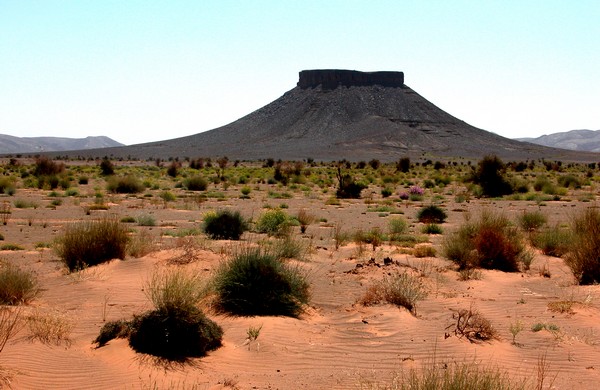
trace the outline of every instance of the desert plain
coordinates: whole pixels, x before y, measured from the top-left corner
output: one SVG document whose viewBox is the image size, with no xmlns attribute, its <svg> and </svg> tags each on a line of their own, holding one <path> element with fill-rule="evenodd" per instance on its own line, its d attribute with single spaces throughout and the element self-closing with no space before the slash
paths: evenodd
<svg viewBox="0 0 600 390">
<path fill-rule="evenodd" d="M 283 183 L 273 179 L 274 169 L 256 161 L 193 169 L 183 160 L 172 177 L 166 173 L 173 162 L 115 161 L 115 176 L 135 176 L 145 187 L 139 193 L 115 193 L 107 189 L 108 177 L 101 175 L 98 161 L 65 161 L 63 186 L 36 188 L 33 159 L 2 162 L 4 177 L 13 179 L 14 191 L 2 195 L 3 217 L 0 258 L 3 265 L 10 263 L 35 276 L 40 291 L 29 303 L 5 309 L 19 312 L 20 330 L 9 339 L 0 354 L 1 386 L 17 389 L 361 389 L 396 388 L 403 378 L 427 368 L 447 370 L 460 363 L 498 372 L 515 381 L 527 381 L 528 388 L 595 389 L 600 381 L 600 285 L 579 285 L 563 258 L 545 255 L 528 240 L 533 233 L 522 229 L 518 221 L 526 213 L 541 213 L 548 219 L 543 226 L 568 228 L 575 217 L 585 209 L 597 207 L 600 176 L 596 166 L 565 163 L 548 170 L 540 161 L 523 171 L 506 170 L 509 178 L 525 183 L 527 191 L 494 198 L 482 197 L 466 179 L 478 164 L 459 160 L 438 165 L 414 163 L 409 172 L 399 172 L 394 164 L 342 168 L 366 185 L 358 199 L 336 199 L 336 164 L 305 163 Z M 299 257 L 285 260 L 304 271 L 310 286 L 310 300 L 298 318 L 279 316 L 234 316 L 215 311 L 207 300 L 199 307 L 223 329 L 222 346 L 201 357 L 172 362 L 135 352 L 125 339 L 115 339 L 100 347 L 93 343 L 104 323 L 132 317 L 152 308 L 145 290 L 154 271 L 181 268 L 210 280 L 215 269 L 243 246 L 272 245 L 282 238 L 257 232 L 253 225 L 264 212 L 279 208 L 293 220 L 301 211 L 313 217 L 303 234 L 294 222 L 285 233 L 303 248 Z M 515 273 L 481 268 L 466 276 L 444 255 L 444 244 L 461 225 L 487 211 L 503 214 L 517 227 L 531 256 L 530 263 Z M 122 220 L 138 250 L 125 256 L 70 273 L 53 247 L 69 224 L 109 217 Z M 417 278 L 427 294 L 411 310 L 387 303 L 363 304 L 370 285 L 404 271 Z M 226 209 L 238 211 L 252 223 L 239 241 L 209 239 L 201 232 L 205 213 Z M 496 331 L 490 340 L 470 339 L 455 333 L 456 317 L 461 310 L 478 311 Z M 416 214 L 428 205 L 436 205 L 448 214 L 439 234 L 425 234 Z M 390 239 L 390 221 L 399 219 L 407 222 L 401 243 Z M 189 191 L 183 183 L 191 176 L 201 176 L 209 182 L 204 191 Z M 355 238 L 358 232 L 381 232 L 381 241 L 365 243 Z M 37 319 L 45 320 L 47 335 L 35 334 L 31 325 Z M 560 186 L 559 178 L 570 174 L 577 179 L 577 185 Z M 535 191 L 534 181 L 545 177 L 551 186 Z M 406 197 L 413 187 L 422 188 L 423 195 Z M 249 339 L 249 329 L 260 329 L 257 338 Z"/>
</svg>

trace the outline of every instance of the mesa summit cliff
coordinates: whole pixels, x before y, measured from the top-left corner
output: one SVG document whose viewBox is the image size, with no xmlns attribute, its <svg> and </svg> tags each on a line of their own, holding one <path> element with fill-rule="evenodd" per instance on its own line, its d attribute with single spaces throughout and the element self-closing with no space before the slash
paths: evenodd
<svg viewBox="0 0 600 390">
<path fill-rule="evenodd" d="M 577 153 L 512 140 L 472 126 L 440 109 L 405 84 L 404 73 L 393 71 L 365 72 L 350 70 L 301 70 L 297 85 L 275 101 L 227 125 L 208 131 L 180 138 L 123 147 L 80 152 L 82 156 L 104 156 L 145 158 L 191 157 L 189 158 L 227 156 L 231 159 L 252 160 L 271 158 L 293 160 L 312 159 L 329 161 L 342 159 L 355 160 L 379 159 L 383 161 L 393 161 L 403 156 L 420 157 L 455 157 L 478 158 L 492 153 L 506 159 L 524 159 L 551 158 L 571 160 L 597 161 L 598 155 Z"/>
</svg>

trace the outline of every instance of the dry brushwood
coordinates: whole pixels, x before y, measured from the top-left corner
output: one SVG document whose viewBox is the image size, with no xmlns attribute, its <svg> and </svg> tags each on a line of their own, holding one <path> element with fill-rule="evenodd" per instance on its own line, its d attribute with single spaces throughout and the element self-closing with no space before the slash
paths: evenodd
<svg viewBox="0 0 600 390">
<path fill-rule="evenodd" d="M 470 309 L 461 309 L 453 313 L 452 319 L 456 322 L 445 328 L 448 330 L 454 327 L 454 333 L 458 338 L 466 337 L 471 342 L 487 341 L 497 338 L 497 332 L 492 326 L 489 320 L 485 318 L 476 310 Z M 448 332 L 445 337 L 449 337 Z"/>
</svg>

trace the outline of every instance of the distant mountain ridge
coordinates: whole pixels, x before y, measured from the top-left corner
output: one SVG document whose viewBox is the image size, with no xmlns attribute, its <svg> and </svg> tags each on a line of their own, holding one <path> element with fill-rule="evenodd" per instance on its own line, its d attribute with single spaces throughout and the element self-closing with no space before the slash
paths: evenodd
<svg viewBox="0 0 600 390">
<path fill-rule="evenodd" d="M 551 147 L 572 150 L 595 152 L 600 152 L 600 130 L 574 130 L 563 132 L 559 132 L 541 136 L 536 138 L 518 138 L 515 140 Z"/>
<path fill-rule="evenodd" d="M 4 134 L 0 134 L 0 154 L 48 152 L 94 149 L 123 146 L 125 145 L 105 136 L 90 136 L 83 138 L 44 137 L 18 137 Z"/>
</svg>

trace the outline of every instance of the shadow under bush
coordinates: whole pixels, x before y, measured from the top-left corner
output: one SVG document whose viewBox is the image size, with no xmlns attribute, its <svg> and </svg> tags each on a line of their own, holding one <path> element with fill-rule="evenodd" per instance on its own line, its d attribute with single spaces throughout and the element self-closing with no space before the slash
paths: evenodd
<svg viewBox="0 0 600 390">
<path fill-rule="evenodd" d="M 303 304 L 307 304 L 309 300 L 309 285 L 303 272 L 298 268 L 285 263 L 275 255 L 257 249 L 244 249 L 228 261 L 222 264 L 217 271 L 213 281 L 214 290 L 216 295 L 214 305 L 217 310 L 236 315 L 248 316 L 259 315 L 278 315 L 296 317 L 303 311 Z"/>
<path fill-rule="evenodd" d="M 243 233 L 248 230 L 248 224 L 238 211 L 220 210 L 221 211 L 207 213 L 204 217 L 203 232 L 210 238 L 214 239 L 235 240 L 239 240 Z"/>
<path fill-rule="evenodd" d="M 119 221 L 113 218 L 105 218 L 105 219 L 75 223 L 67 226 L 63 235 L 57 239 L 55 248 L 58 255 L 70 271 L 78 270 L 87 266 L 96 265 L 116 258 L 121 259 L 125 259 L 128 241 L 127 229 Z"/>
</svg>

